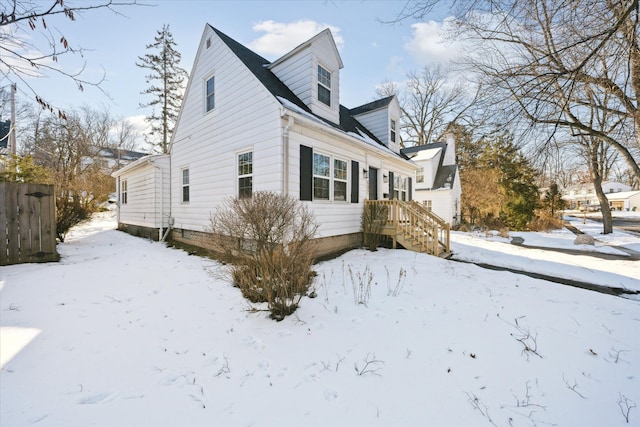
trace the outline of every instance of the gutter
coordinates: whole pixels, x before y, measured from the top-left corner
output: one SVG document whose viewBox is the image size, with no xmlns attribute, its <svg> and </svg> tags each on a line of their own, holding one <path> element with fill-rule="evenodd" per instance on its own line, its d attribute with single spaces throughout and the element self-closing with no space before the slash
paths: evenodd
<svg viewBox="0 0 640 427">
<path fill-rule="evenodd" d="M 289 185 L 289 133 L 295 122 L 295 118 L 291 115 L 287 115 L 288 121 L 283 131 L 283 167 L 282 171 L 283 187 L 283 194 L 288 195 Z M 282 113 L 282 117 L 286 116 Z"/>
<path fill-rule="evenodd" d="M 317 122 L 301 114 L 291 110 L 284 106 L 282 107 L 287 111 L 281 115 L 284 117 L 294 117 L 296 121 L 304 123 L 308 127 L 323 133 L 342 138 L 346 138 L 356 143 L 360 146 L 373 151 L 378 154 L 394 161 L 406 162 L 413 166 L 416 171 L 420 168 L 412 161 L 401 158 L 400 155 L 393 152 L 384 150 L 359 139 L 344 132 L 330 127 L 326 125 Z"/>
</svg>

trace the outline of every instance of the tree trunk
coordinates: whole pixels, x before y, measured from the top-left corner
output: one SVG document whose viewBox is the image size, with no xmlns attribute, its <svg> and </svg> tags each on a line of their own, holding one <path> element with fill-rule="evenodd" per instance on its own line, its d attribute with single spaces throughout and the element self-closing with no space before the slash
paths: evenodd
<svg viewBox="0 0 640 427">
<path fill-rule="evenodd" d="M 594 146 L 590 147 L 590 163 L 589 167 L 591 176 L 595 190 L 597 196 L 600 204 L 600 209 L 602 214 L 603 234 L 609 234 L 613 232 L 612 217 L 608 200 L 602 188 L 602 177 L 600 173 L 598 158 L 598 143 Z"/>
</svg>

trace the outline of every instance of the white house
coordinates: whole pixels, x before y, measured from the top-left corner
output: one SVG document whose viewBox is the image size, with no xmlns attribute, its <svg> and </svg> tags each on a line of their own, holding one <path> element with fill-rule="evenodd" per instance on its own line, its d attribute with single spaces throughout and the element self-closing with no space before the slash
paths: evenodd
<svg viewBox="0 0 640 427">
<path fill-rule="evenodd" d="M 567 186 L 562 192 L 562 197 L 567 203 L 569 209 L 583 209 L 592 210 L 599 209 L 600 204 L 596 194 L 593 183 L 583 183 Z M 625 184 L 613 181 L 604 181 L 602 184 L 602 190 L 611 201 L 610 195 L 617 193 L 631 191 L 631 187 Z"/>
<path fill-rule="evenodd" d="M 609 201 L 610 206 L 612 210 L 627 211 L 640 211 L 640 191 L 623 191 L 619 192 L 614 192 L 606 193 L 606 196 Z"/>
<path fill-rule="evenodd" d="M 255 191 L 273 191 L 291 195 L 306 204 L 318 223 L 319 254 L 331 253 L 361 245 L 361 217 L 365 199 L 412 199 L 414 176 L 419 167 L 401 153 L 396 128 L 401 111 L 394 96 L 352 109 L 340 105 L 340 74 L 343 64 L 330 31 L 326 29 L 272 63 L 209 25 L 205 25 L 167 157 L 143 158 L 112 174 L 117 178 L 120 201 L 119 228 L 139 231 L 148 228 L 150 235 L 163 236 L 169 227 L 173 241 L 198 246 L 205 246 L 211 213 L 228 197 L 248 197 Z"/>
<path fill-rule="evenodd" d="M 401 149 L 401 153 L 407 156 L 420 167 L 416 174 L 414 194 L 414 199 L 424 205 L 445 221 L 454 226 L 460 224 L 460 201 L 462 192 L 459 174 L 455 159 L 455 140 L 453 134 L 446 134 L 446 143 L 434 143 Z"/>
</svg>

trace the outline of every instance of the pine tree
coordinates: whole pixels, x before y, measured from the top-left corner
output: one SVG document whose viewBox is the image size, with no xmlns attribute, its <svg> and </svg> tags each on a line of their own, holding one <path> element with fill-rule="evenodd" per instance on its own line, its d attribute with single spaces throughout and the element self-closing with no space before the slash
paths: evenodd
<svg viewBox="0 0 640 427">
<path fill-rule="evenodd" d="M 163 153 L 168 153 L 170 139 L 180 108 L 183 92 L 183 83 L 188 77 L 187 71 L 180 67 L 181 54 L 175 49 L 176 45 L 168 25 L 164 25 L 161 30 L 157 32 L 154 43 L 147 45 L 146 49 L 151 52 L 138 58 L 137 66 L 150 70 L 150 72 L 146 77 L 146 82 L 152 85 L 140 94 L 152 96 L 152 100 L 145 104 L 140 104 L 141 107 L 153 107 L 153 113 L 145 118 L 151 127 L 149 134 L 152 138 L 148 139 L 156 151 Z"/>
</svg>

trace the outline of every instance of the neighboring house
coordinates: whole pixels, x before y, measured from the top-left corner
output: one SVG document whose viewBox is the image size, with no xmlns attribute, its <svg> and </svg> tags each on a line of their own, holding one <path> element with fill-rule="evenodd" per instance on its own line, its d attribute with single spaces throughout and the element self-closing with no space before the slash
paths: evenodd
<svg viewBox="0 0 640 427">
<path fill-rule="evenodd" d="M 226 198 L 249 197 L 255 191 L 270 191 L 287 194 L 303 202 L 314 215 L 318 226 L 318 256 L 359 246 L 362 242 L 361 219 L 365 199 L 412 199 L 414 176 L 419 167 L 401 153 L 396 126 L 400 118 L 400 108 L 394 96 L 352 109 L 340 105 L 340 74 L 343 64 L 331 33 L 328 28 L 274 62 L 270 62 L 211 26 L 206 24 L 199 46 L 172 139 L 169 155 L 145 157 L 112 174 L 117 179 L 120 208 L 118 221 L 120 229 L 156 236 L 165 235 L 166 228 L 171 228 L 171 240 L 181 243 L 207 247 L 211 214 Z"/>
<path fill-rule="evenodd" d="M 83 157 L 82 161 L 83 167 L 85 167 L 91 164 L 97 164 L 104 172 L 109 174 L 149 154 L 130 150 L 114 148 L 100 147 L 91 147 L 90 156 Z"/>
<path fill-rule="evenodd" d="M 460 225 L 460 201 L 462 192 L 460 179 L 457 166 L 455 162 L 455 140 L 453 134 L 446 134 L 446 143 L 434 143 L 401 149 L 401 153 L 407 156 L 421 168 L 416 172 L 414 199 L 420 202 L 437 215 L 453 226 Z"/>
<path fill-rule="evenodd" d="M 611 192 L 606 194 L 609 201 L 610 206 L 612 210 L 627 211 L 640 211 L 640 191 L 622 191 L 620 192 Z"/>
<path fill-rule="evenodd" d="M 562 197 L 567 203 L 569 209 L 575 209 L 598 210 L 600 204 L 595 191 L 594 185 L 591 183 L 584 183 L 582 184 L 577 184 L 566 187 L 562 192 Z M 630 186 L 614 181 L 604 181 L 602 185 L 603 192 L 608 195 L 606 196 L 610 199 L 609 195 L 617 193 L 630 191 L 632 189 Z"/>
</svg>

